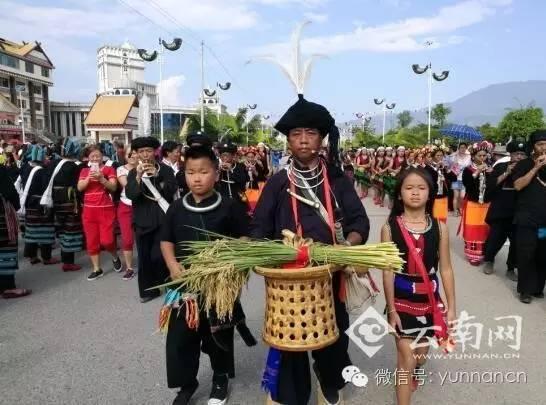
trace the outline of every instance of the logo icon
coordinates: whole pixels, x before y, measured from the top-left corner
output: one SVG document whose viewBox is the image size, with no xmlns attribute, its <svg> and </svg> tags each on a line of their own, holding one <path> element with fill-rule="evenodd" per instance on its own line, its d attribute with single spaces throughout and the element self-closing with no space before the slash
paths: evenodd
<svg viewBox="0 0 546 405">
<path fill-rule="evenodd" d="M 345 332 L 352 341 L 370 358 L 374 356 L 383 346 L 380 342 L 383 338 L 393 331 L 393 330 L 383 316 L 376 310 L 370 306 L 353 322 Z"/>
<path fill-rule="evenodd" d="M 360 372 L 359 368 L 353 365 L 345 367 L 342 371 L 342 377 L 346 383 L 352 383 L 355 387 L 363 388 L 367 386 L 368 382 L 368 377 L 364 373 Z"/>
</svg>

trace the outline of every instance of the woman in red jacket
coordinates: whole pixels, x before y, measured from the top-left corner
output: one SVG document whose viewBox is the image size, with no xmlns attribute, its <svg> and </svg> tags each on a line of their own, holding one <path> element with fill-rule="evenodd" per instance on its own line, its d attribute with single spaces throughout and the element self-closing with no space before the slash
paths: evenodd
<svg viewBox="0 0 546 405">
<path fill-rule="evenodd" d="M 83 208 L 82 223 L 86 239 L 87 252 L 91 259 L 94 271 L 86 278 L 91 281 L 103 276 L 103 272 L 100 266 L 100 254 L 101 246 L 112 254 L 114 271 L 119 272 L 122 268 L 121 261 L 117 255 L 114 231 L 115 209 L 111 194 L 117 189 L 116 171 L 111 167 L 103 165 L 103 156 L 99 146 L 91 146 L 87 149 L 89 165 L 81 170 L 77 187 L 79 191 L 83 193 Z"/>
</svg>

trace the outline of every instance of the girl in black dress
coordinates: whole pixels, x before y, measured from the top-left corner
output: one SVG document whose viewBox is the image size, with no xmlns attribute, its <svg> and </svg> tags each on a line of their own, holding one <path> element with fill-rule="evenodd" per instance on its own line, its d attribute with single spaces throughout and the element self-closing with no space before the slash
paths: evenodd
<svg viewBox="0 0 546 405">
<path fill-rule="evenodd" d="M 395 191 L 396 199 L 387 223 L 383 227 L 381 233 L 382 242 L 394 242 L 402 253 L 405 264 L 400 274 L 384 272 L 383 281 L 387 307 L 388 322 L 395 337 L 398 356 L 396 390 L 398 405 L 409 405 L 411 401 L 411 394 L 417 387 L 417 377 L 424 374 L 417 371 L 424 363 L 430 340 L 435 338 L 440 346 L 449 352 L 453 347 L 453 343 L 449 337 L 447 326 L 455 320 L 455 293 L 453 273 L 450 256 L 448 229 L 446 224 L 432 218 L 433 193 L 434 187 L 431 177 L 423 168 L 408 168 L 398 177 Z M 439 269 L 447 304 L 443 304 L 440 294 L 438 275 Z"/>
</svg>

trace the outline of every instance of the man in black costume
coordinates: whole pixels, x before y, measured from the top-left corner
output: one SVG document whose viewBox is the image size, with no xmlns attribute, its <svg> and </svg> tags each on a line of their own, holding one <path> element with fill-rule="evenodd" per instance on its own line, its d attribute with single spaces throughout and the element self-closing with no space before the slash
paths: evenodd
<svg viewBox="0 0 546 405">
<path fill-rule="evenodd" d="M 546 130 L 537 130 L 531 134 L 528 143 L 529 157 L 519 162 L 514 169 L 512 175 L 514 182 L 514 187 L 518 192 L 514 221 L 516 228 L 516 252 L 518 275 L 518 284 L 517 289 L 520 296 L 520 301 L 527 304 L 531 303 L 533 298 L 544 298 L 544 290 L 546 279 L 546 149 Z"/>
<path fill-rule="evenodd" d="M 168 206 L 172 201 L 177 190 L 177 186 L 173 170 L 162 163 L 158 163 L 155 158 L 155 151 L 160 145 L 159 141 L 152 137 L 140 137 L 133 140 L 130 148 L 138 154 L 139 163 L 137 167 L 129 172 L 125 189 L 127 198 L 132 199 L 133 215 L 133 224 L 135 233 L 138 256 L 138 283 L 141 302 L 145 303 L 159 296 L 159 290 L 146 291 L 147 289 L 164 283 L 169 274 L 168 269 L 165 263 L 160 250 L 160 231 Z"/>
<path fill-rule="evenodd" d="M 492 274 L 494 271 L 494 259 L 508 238 L 510 243 L 507 265 L 507 277 L 513 281 L 517 281 L 517 276 L 515 273 L 516 262 L 515 257 L 515 251 L 516 245 L 515 240 L 513 220 L 517 194 L 512 177 L 512 171 L 518 162 L 527 157 L 526 151 L 527 147 L 525 140 L 515 140 L 510 142 L 506 145 L 506 149 L 510 156 L 510 161 L 498 163 L 493 167 L 493 171 L 486 177 L 486 186 L 485 199 L 491 203 L 487 214 L 486 221 L 490 227 L 489 235 L 485 247 L 484 268 L 483 270 L 485 274 Z"/>
<path fill-rule="evenodd" d="M 286 136 L 293 158 L 287 169 L 277 173 L 267 182 L 256 207 L 251 227 L 251 237 L 257 238 L 282 239 L 281 230 L 288 229 L 314 241 L 330 244 L 341 243 L 355 245 L 365 243 L 369 233 L 369 221 L 364 208 L 350 180 L 342 173 L 338 159 L 339 132 L 333 118 L 325 107 L 308 101 L 299 94 L 299 99 L 282 117 L 275 128 Z M 351 363 L 348 353 L 348 337 L 344 332 L 349 326 L 349 318 L 344 301 L 344 282 L 342 272 L 336 272 L 333 277 L 335 313 L 340 335 L 339 339 L 331 345 L 312 352 L 314 363 L 313 368 L 318 378 L 323 404 L 342 404 L 341 391 L 345 383 L 342 377 L 342 370 Z M 308 404 L 310 395 L 311 383 L 308 354 L 304 352 L 281 352 L 277 378 L 274 386 L 266 386 L 273 400 L 281 404 L 294 405 Z M 323 159 L 319 155 L 322 141 L 328 134 L 330 147 L 328 160 Z M 340 224 L 344 235 L 338 236 L 334 230 Z"/>
<path fill-rule="evenodd" d="M 245 194 L 246 184 L 249 180 L 247 172 L 243 164 L 236 161 L 237 145 L 228 141 L 219 145 L 218 149 L 220 156 L 220 174 L 218 186 L 218 189 L 225 198 L 233 199 L 247 209 L 246 199 Z"/>
</svg>

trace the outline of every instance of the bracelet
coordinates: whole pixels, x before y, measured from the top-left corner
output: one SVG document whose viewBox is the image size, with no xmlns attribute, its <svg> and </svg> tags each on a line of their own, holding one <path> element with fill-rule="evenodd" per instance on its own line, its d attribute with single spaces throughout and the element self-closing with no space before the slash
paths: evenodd
<svg viewBox="0 0 546 405">
<path fill-rule="evenodd" d="M 392 313 L 393 313 L 398 311 L 395 309 L 388 311 L 387 314 L 388 315 Z"/>
</svg>

